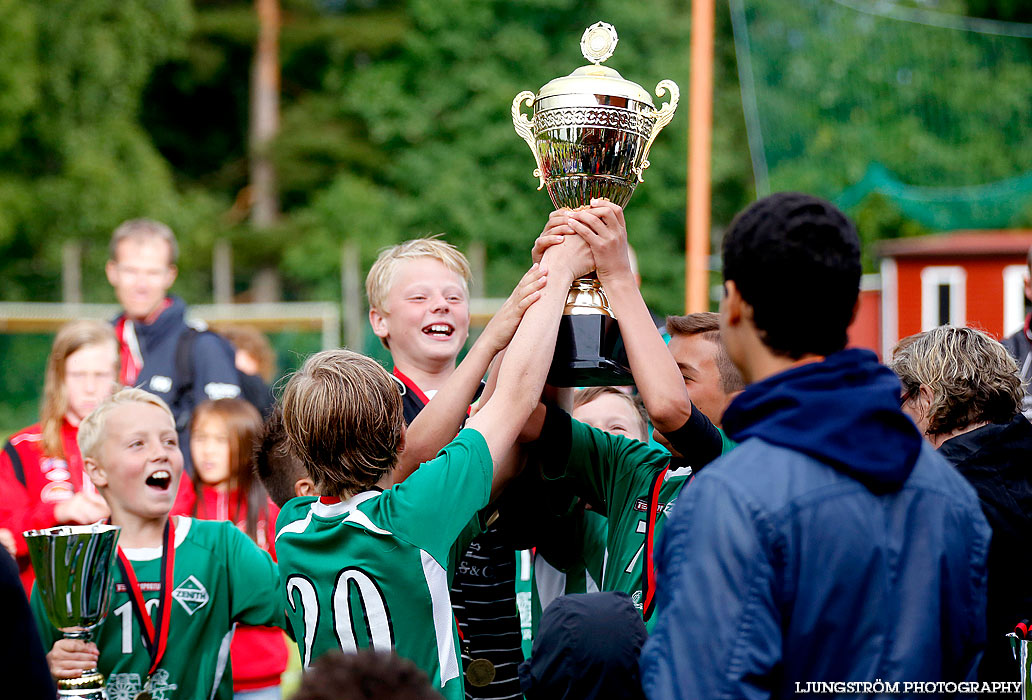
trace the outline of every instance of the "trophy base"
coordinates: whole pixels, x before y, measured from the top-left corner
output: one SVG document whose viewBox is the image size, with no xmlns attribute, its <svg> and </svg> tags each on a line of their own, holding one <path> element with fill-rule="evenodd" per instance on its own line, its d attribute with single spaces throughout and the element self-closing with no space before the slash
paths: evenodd
<svg viewBox="0 0 1032 700">
<path fill-rule="evenodd" d="M 88 673 L 78 678 L 57 681 L 58 691 L 57 698 L 62 699 L 89 700 L 107 700 L 105 689 L 105 680 L 103 675 L 99 673 Z"/>
<path fill-rule="evenodd" d="M 599 313 L 573 315 L 563 315 L 560 322 L 555 352 L 548 376 L 548 384 L 559 387 L 616 386 L 633 384 L 624 346 L 616 319 Z"/>
</svg>

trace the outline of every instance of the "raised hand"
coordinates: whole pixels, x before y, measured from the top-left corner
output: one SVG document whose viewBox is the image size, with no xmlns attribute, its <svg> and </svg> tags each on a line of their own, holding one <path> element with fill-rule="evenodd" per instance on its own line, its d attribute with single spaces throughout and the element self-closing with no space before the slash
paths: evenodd
<svg viewBox="0 0 1032 700">
<path fill-rule="evenodd" d="M 603 199 L 592 199 L 590 208 L 570 212 L 567 224 L 590 248 L 598 275 L 603 284 L 613 278 L 627 276 L 634 278 L 629 259 L 626 226 L 622 207 Z"/>
<path fill-rule="evenodd" d="M 535 241 L 532 251 L 532 261 L 539 264 L 546 249 L 554 245 L 561 244 L 565 235 L 574 235 L 574 231 L 568 226 L 568 221 L 571 210 L 567 208 L 562 208 L 554 211 L 550 214 L 547 222 L 542 232 Z"/>
<path fill-rule="evenodd" d="M 595 268 L 595 264 L 591 250 L 585 241 L 575 235 L 564 236 L 562 241 L 547 248 L 543 255 L 541 264 L 553 275 L 561 273 L 569 273 L 573 279 L 585 276 Z"/>
<path fill-rule="evenodd" d="M 11 530 L 4 528 L 0 528 L 0 545 L 9 552 L 12 556 L 16 556 L 16 544 L 14 536 Z"/>
<path fill-rule="evenodd" d="M 55 518 L 60 523 L 89 524 L 110 516 L 110 512 L 106 503 L 100 495 L 94 493 L 78 492 L 68 499 L 57 503 L 54 509 Z"/>
<path fill-rule="evenodd" d="M 539 299 L 547 281 L 547 274 L 545 269 L 536 262 L 521 279 L 501 308 L 489 321 L 482 334 L 495 353 L 507 346 L 515 333 L 526 310 Z"/>
</svg>

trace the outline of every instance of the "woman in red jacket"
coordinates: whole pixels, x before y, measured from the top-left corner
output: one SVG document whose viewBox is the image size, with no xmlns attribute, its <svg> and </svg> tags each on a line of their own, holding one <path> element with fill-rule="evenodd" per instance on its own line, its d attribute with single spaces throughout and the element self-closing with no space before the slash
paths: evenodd
<svg viewBox="0 0 1032 700">
<path fill-rule="evenodd" d="M 275 523 L 278 511 L 253 471 L 252 449 L 263 424 L 259 413 L 249 402 L 239 399 L 222 399 L 201 403 L 193 413 L 190 432 L 190 447 L 194 468 L 193 481 L 194 499 L 180 498 L 174 511 L 204 519 L 232 521 L 274 558 Z M 286 667 L 288 654 L 282 631 L 278 628 L 254 627 L 239 625 L 230 646 L 235 700 L 277 700 L 281 697 L 280 678 Z"/>
<path fill-rule="evenodd" d="M 80 421 L 116 389 L 119 356 L 117 342 L 109 324 L 99 321 L 75 321 L 63 326 L 57 334 L 47 363 L 40 422 L 16 433 L 5 443 L 0 459 L 0 527 L 10 531 L 22 581 L 29 592 L 34 579 L 25 542 L 21 534 L 24 530 L 46 528 L 61 524 L 88 524 L 109 516 L 107 506 L 84 473 L 76 438 Z"/>
</svg>

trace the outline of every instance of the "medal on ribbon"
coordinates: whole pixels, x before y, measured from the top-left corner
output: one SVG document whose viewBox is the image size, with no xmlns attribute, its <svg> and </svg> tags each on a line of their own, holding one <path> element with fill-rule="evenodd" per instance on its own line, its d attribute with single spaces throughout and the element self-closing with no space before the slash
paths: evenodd
<svg viewBox="0 0 1032 700">
<path fill-rule="evenodd" d="M 152 700 L 151 681 L 152 676 L 159 665 L 167 646 L 170 625 L 175 551 L 175 541 L 174 526 L 170 518 L 166 523 L 163 535 L 163 548 L 161 564 L 159 596 L 159 604 L 156 611 L 157 623 L 156 626 L 147 610 L 141 588 L 131 563 L 122 550 L 118 549 L 118 565 L 128 592 L 132 609 L 143 631 L 143 639 L 150 656 L 151 662 L 143 689 L 135 695 L 134 700 Z"/>
<path fill-rule="evenodd" d="M 473 659 L 469 643 L 465 638 L 457 619 L 455 617 L 456 627 L 464 656 L 472 659 L 465 670 L 465 677 L 470 686 L 481 688 L 488 686 L 495 679 L 497 672 L 495 665 L 489 660 L 484 658 Z"/>
</svg>

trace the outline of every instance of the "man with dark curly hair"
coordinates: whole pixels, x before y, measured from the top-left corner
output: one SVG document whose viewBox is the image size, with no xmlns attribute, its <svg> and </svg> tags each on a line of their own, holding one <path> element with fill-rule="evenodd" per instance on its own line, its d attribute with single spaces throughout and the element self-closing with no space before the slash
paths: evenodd
<svg viewBox="0 0 1032 700">
<path fill-rule="evenodd" d="M 899 407 L 900 383 L 870 350 L 846 349 L 848 328 L 856 308 L 861 271 L 859 239 L 851 222 L 829 202 L 802 193 L 780 193 L 760 200 L 736 217 L 723 241 L 724 287 L 720 324 L 726 350 L 748 385 L 723 415 L 723 430 L 740 445 L 703 470 L 679 497 L 657 552 L 657 624 L 642 657 L 642 676 L 648 698 L 785 698 L 814 691 L 809 682 L 843 683 L 837 694 L 884 694 L 866 684 L 972 680 L 985 640 L 985 559 L 990 533 L 972 487 L 927 444 Z"/>
<path fill-rule="evenodd" d="M 392 653 L 365 651 L 350 654 L 334 651 L 321 656 L 304 675 L 301 685 L 290 700 L 440 700 L 440 696 L 432 690 L 427 675 L 411 662 Z"/>
</svg>

